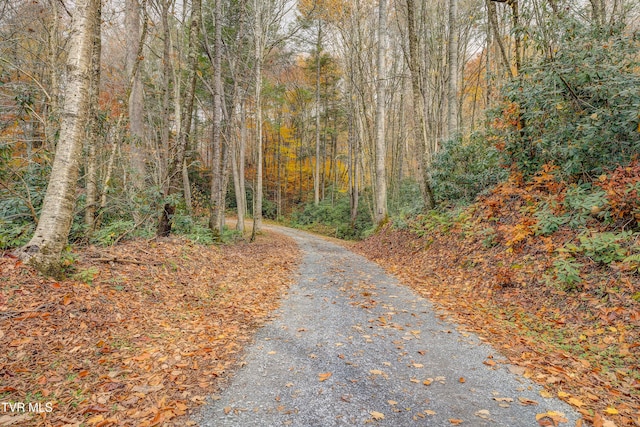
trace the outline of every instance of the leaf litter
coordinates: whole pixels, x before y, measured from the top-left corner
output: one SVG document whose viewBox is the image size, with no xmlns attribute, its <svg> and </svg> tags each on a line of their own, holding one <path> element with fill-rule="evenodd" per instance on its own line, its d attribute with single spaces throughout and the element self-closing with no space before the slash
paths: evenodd
<svg viewBox="0 0 640 427">
<path fill-rule="evenodd" d="M 44 278 L 9 255 L 0 257 L 0 369 L 0 402 L 53 402 L 53 411 L 39 414 L 0 413 L 1 420 L 9 417 L 23 426 L 107 426 L 111 425 L 174 426 L 195 425 L 187 419 L 191 410 L 206 402 L 206 398 L 219 391 L 232 371 L 241 364 L 242 348 L 251 341 L 255 329 L 267 319 L 294 278 L 300 252 L 291 238 L 264 234 L 252 244 L 238 243 L 221 247 L 207 247 L 177 238 L 148 241 L 136 240 L 108 248 L 87 247 L 76 253 L 75 274 L 62 282 Z"/>
<path fill-rule="evenodd" d="M 570 292 L 545 284 L 544 277 L 553 266 L 558 249 L 577 238 L 579 231 L 566 227 L 547 237 L 534 234 L 537 224 L 530 207 L 554 196 L 537 188 L 509 180 L 489 193 L 447 225 L 425 228 L 419 216 L 416 223 L 395 230 L 390 224 L 365 241 L 349 247 L 378 263 L 435 304 L 444 314 L 498 348 L 517 369 L 511 370 L 544 386 L 541 396 L 547 398 L 557 396 L 575 407 L 589 423 L 599 427 L 607 423 L 622 426 L 640 426 L 640 275 L 616 267 L 608 268 L 592 263 L 580 289 Z M 488 359 L 484 362 L 490 370 L 498 368 L 497 361 Z M 589 225 L 596 229 L 603 226 L 593 220 Z M 542 421 L 556 423 L 552 416 Z"/>
</svg>

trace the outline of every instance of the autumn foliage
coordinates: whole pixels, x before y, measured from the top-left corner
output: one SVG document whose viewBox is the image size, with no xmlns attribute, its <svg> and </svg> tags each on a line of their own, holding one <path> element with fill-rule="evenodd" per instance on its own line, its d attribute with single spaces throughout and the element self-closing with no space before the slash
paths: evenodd
<svg viewBox="0 0 640 427">
<path fill-rule="evenodd" d="M 423 295 L 431 299 L 458 322 L 485 337 L 499 349 L 520 373 L 546 387 L 542 397 L 557 396 L 571 404 L 593 425 L 640 426 L 640 375 L 640 277 L 636 258 L 638 253 L 637 238 L 637 208 L 638 164 L 634 163 L 601 176 L 596 184 L 584 188 L 561 181 L 556 167 L 546 165 L 527 183 L 517 173 L 467 209 L 453 213 L 429 213 L 402 227 L 389 226 L 358 246 L 358 250 L 399 276 Z"/>
<path fill-rule="evenodd" d="M 32 414 L 0 414 L 23 426 L 57 426 L 68 425 L 107 426 L 112 425 L 145 426 L 195 425 L 186 416 L 219 389 L 230 372 L 239 362 L 239 354 L 257 326 L 264 321 L 289 283 L 297 261 L 297 250 L 293 241 L 283 237 L 262 236 L 252 245 L 243 243 L 222 248 L 206 247 L 178 239 L 166 241 L 131 241 L 109 249 L 86 248 L 73 265 L 77 273 L 67 280 L 57 281 L 43 278 L 7 255 L 0 259 L 0 349 L 0 400 L 10 402 L 52 402 L 54 411 L 36 416 Z"/>
</svg>

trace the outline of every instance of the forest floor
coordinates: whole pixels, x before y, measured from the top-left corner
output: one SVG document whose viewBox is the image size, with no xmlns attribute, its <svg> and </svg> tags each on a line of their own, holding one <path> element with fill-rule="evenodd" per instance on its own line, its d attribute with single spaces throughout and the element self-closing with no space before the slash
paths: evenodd
<svg viewBox="0 0 640 427">
<path fill-rule="evenodd" d="M 458 323 L 471 329 L 496 348 L 527 377 L 544 386 L 543 396 L 557 396 L 573 406 L 594 426 L 640 426 L 640 277 L 637 267 L 615 262 L 605 266 L 583 256 L 582 282 L 564 287 L 557 274 L 551 273 L 572 241 L 577 243 L 580 231 L 562 227 L 549 237 L 536 235 L 536 222 L 530 207 L 550 196 L 545 192 L 508 182 L 500 186 L 456 218 L 428 216 L 397 226 L 390 224 L 367 240 L 356 245 L 353 249 L 378 263 L 446 312 Z M 597 230 L 599 223 L 594 220 L 591 225 Z"/>
<path fill-rule="evenodd" d="M 146 241 L 134 240 L 111 247 L 77 247 L 68 259 L 69 279 L 59 281 L 43 278 L 6 253 L 0 260 L 0 426 L 147 426 L 194 425 L 186 415 L 223 387 L 228 374 L 240 364 L 239 355 L 260 324 L 266 321 L 295 276 L 300 253 L 292 239 L 267 233 L 258 237 L 254 244 L 239 243 L 217 247 L 201 246 L 179 238 Z"/>
</svg>

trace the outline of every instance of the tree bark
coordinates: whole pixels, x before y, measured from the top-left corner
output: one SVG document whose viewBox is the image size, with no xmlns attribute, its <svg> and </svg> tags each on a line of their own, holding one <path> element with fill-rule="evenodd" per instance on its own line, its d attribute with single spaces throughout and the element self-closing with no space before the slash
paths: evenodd
<svg viewBox="0 0 640 427">
<path fill-rule="evenodd" d="M 97 207 L 97 148 L 99 138 L 100 126 L 98 115 L 98 106 L 100 87 L 101 55 L 101 14 L 100 8 L 94 15 L 95 20 L 94 24 L 97 29 L 94 33 L 91 62 L 90 105 L 88 133 L 86 140 L 87 148 L 86 187 L 85 212 L 85 223 L 87 235 L 90 235 L 94 229 Z"/>
<path fill-rule="evenodd" d="M 422 84 L 424 71 L 423 72 L 418 53 L 418 47 L 417 32 L 415 28 L 415 5 L 414 0 L 406 0 L 407 9 L 409 52 L 408 65 L 410 70 L 412 87 L 414 117 L 414 121 L 419 121 L 414 126 L 414 131 L 416 142 L 416 162 L 419 186 L 426 209 L 431 209 L 435 207 L 435 198 L 433 194 L 432 187 L 428 173 L 428 160 L 431 155 L 428 149 L 429 144 L 428 140 L 427 127 L 425 119 L 425 108 Z"/>
<path fill-rule="evenodd" d="M 385 55 L 386 41 L 386 30 L 387 0 L 379 0 L 378 41 L 378 45 L 376 55 L 377 70 L 376 89 L 376 116 L 375 125 L 376 129 L 375 138 L 375 194 L 374 198 L 375 204 L 374 220 L 377 225 L 383 224 L 387 217 L 386 156 L 385 125 L 386 69 Z"/>
<path fill-rule="evenodd" d="M 187 144 L 190 133 L 195 94 L 196 73 L 198 64 L 197 46 L 199 45 L 198 37 L 199 33 L 199 22 L 201 14 L 201 0 L 193 0 L 192 4 L 190 30 L 189 33 L 189 50 L 188 57 L 189 63 L 188 76 L 186 80 L 186 88 L 184 96 L 184 105 L 181 110 L 180 126 L 174 151 L 172 149 L 172 157 L 169 161 L 168 170 L 168 184 L 165 190 L 165 197 L 167 200 L 164 204 L 158 224 L 157 235 L 164 237 L 170 236 L 173 218 L 176 209 L 175 204 L 169 196 L 179 193 L 182 185 L 182 168 Z"/>
<path fill-rule="evenodd" d="M 140 6 L 137 0 L 126 0 L 125 8 L 126 12 L 125 18 L 126 36 L 126 72 L 131 86 L 128 103 L 130 146 L 130 160 L 131 177 L 134 193 L 141 193 L 145 186 L 145 176 L 144 131 L 144 111 L 142 85 L 138 64 L 140 60 L 139 55 L 139 48 L 141 36 L 140 15 Z M 133 215 L 138 217 L 137 210 L 133 209 Z"/>
<path fill-rule="evenodd" d="M 55 157 L 38 225 L 33 236 L 27 245 L 17 251 L 17 255 L 24 261 L 45 274 L 57 274 L 60 270 L 60 256 L 66 244 L 73 219 L 73 214 L 76 198 L 76 190 L 82 146 L 89 111 L 91 60 L 96 31 L 100 29 L 95 24 L 95 15 L 101 8 L 100 0 L 78 0 L 71 30 L 71 45 L 67 61 L 68 78 L 61 119 L 60 138 L 57 145 Z"/>
<path fill-rule="evenodd" d="M 457 97 L 458 87 L 457 83 L 458 77 L 458 39 L 457 16 L 457 0 L 449 0 L 449 27 L 448 50 L 448 83 L 447 104 L 448 126 L 448 139 L 456 138 L 457 130 L 458 111 L 457 104 Z"/>
<path fill-rule="evenodd" d="M 320 198 L 320 170 L 321 166 L 320 143 L 320 88 L 321 66 L 322 27 L 321 20 L 318 18 L 318 27 L 316 45 L 316 71 L 315 94 L 315 108 L 316 112 L 315 123 L 315 156 L 314 179 L 314 204 L 318 206 Z"/>
<path fill-rule="evenodd" d="M 221 196 L 223 184 L 222 151 L 222 132 L 221 128 L 222 124 L 222 78 L 221 65 L 222 61 L 221 14 L 221 0 L 215 0 L 214 18 L 215 32 L 214 43 L 213 72 L 213 107 L 212 140 L 213 147 L 212 172 L 211 199 L 211 209 L 209 222 L 209 226 L 215 234 L 220 235 L 223 231 L 220 222 L 224 209 L 225 201 Z"/>
<path fill-rule="evenodd" d="M 262 111 L 262 70 L 264 51 L 264 31 L 262 19 L 262 6 L 259 0 L 254 0 L 254 25 L 255 49 L 254 53 L 255 67 L 255 116 L 257 161 L 256 168 L 256 180 L 253 198 L 253 225 L 251 239 L 253 241 L 257 232 L 261 231 L 262 222 L 263 182 L 263 170 Z"/>
</svg>

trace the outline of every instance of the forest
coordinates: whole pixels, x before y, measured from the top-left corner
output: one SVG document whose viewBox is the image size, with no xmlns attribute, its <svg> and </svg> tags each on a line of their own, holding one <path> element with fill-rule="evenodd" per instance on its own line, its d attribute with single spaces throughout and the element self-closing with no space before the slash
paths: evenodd
<svg viewBox="0 0 640 427">
<path fill-rule="evenodd" d="M 598 199 L 597 178 L 618 166 L 631 164 L 638 152 L 637 9 L 632 1 L 452 1 L 422 2 L 316 1 L 190 2 L 133 0 L 124 2 L 3 2 L 1 19 L 2 171 L 0 176 L 2 203 L 0 246 L 20 249 L 21 256 L 45 271 L 57 265 L 68 241 L 112 244 L 124 238 L 182 233 L 210 243 L 233 233 L 224 226 L 227 210 L 237 216 L 237 232 L 245 230 L 245 217 L 253 218 L 253 236 L 266 218 L 304 226 L 315 224 L 341 238 L 363 238 L 391 217 L 407 217 L 435 208 L 461 205 L 515 173 L 528 180 L 537 173 L 549 173 Z M 618 211 L 598 214 L 612 217 L 638 214 L 631 196 Z M 628 191 L 638 191 L 632 178 Z"/>
<path fill-rule="evenodd" d="M 251 325 L 259 324 L 269 310 L 256 301 L 273 297 L 285 283 L 298 255 L 292 242 L 278 240 L 263 231 L 274 223 L 359 243 L 344 243 L 403 278 L 447 309 L 466 312 L 461 322 L 514 322 L 521 329 L 495 332 L 498 342 L 509 343 L 508 334 L 529 330 L 549 338 L 548 350 L 583 353 L 604 379 L 565 396 L 595 426 L 610 426 L 607 415 L 621 425 L 640 425 L 638 359 L 640 303 L 640 6 L 635 0 L 6 0 L 0 2 L 0 245 L 5 275 L 0 283 L 0 320 L 31 318 L 30 313 L 50 310 L 46 304 L 27 306 L 14 265 L 29 266 L 50 279 L 23 278 L 31 286 L 49 279 L 65 311 L 75 282 L 86 284 L 81 297 L 97 304 L 102 291 L 90 285 L 102 275 L 92 262 L 120 266 L 134 275 L 135 266 L 147 266 L 150 274 L 136 276 L 141 284 L 194 270 L 207 263 L 204 254 L 221 263 L 203 270 L 205 277 L 241 281 L 231 272 L 244 269 L 266 287 L 258 292 L 244 281 L 237 292 L 238 304 L 250 293 Z M 567 335 L 532 325 L 536 321 L 577 328 Z M 109 289 L 117 294 L 124 285 L 111 268 Z M 502 306 L 493 313 L 473 314 L 484 304 Z M 16 390 L 0 383 L 0 398 Z M 247 250 L 238 265 L 229 254 Z M 603 394 L 617 395 L 613 400 L 583 398 Z M 155 291 L 176 303 L 168 289 Z M 470 277 L 481 278 L 484 285 L 469 284 Z M 262 262 L 279 267 L 262 272 Z M 176 236 L 186 247 L 172 246 Z M 281 250 L 281 260 L 267 252 Z M 460 278 L 447 284 L 441 277 Z"/>
</svg>

